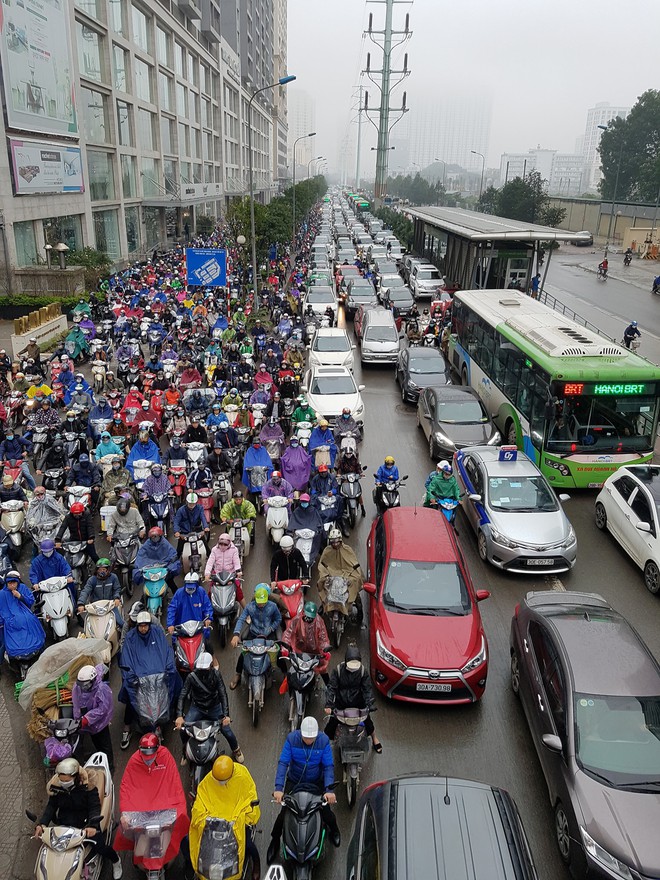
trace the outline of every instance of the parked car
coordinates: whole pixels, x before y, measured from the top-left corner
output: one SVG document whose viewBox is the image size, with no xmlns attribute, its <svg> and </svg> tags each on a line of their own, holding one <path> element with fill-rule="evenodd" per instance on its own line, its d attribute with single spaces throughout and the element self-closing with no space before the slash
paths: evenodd
<svg viewBox="0 0 660 880">
<path fill-rule="evenodd" d="M 427 347 L 410 347 L 401 349 L 395 371 L 395 378 L 400 387 L 403 403 L 411 402 L 416 403 L 423 388 L 451 383 L 445 359 L 437 348 Z"/>
<path fill-rule="evenodd" d="M 488 646 L 477 603 L 491 595 L 485 590 L 475 591 L 454 531 L 443 515 L 429 508 L 398 507 L 389 509 L 373 523 L 367 544 L 368 579 L 363 588 L 369 597 L 369 628 L 371 673 L 375 688 L 389 698 L 408 702 L 454 704 L 477 702 L 484 693 L 488 667 Z"/>
<path fill-rule="evenodd" d="M 467 386 L 443 385 L 424 389 L 420 394 L 417 407 L 417 423 L 428 440 L 430 458 L 451 458 L 457 449 L 477 445 L 497 445 L 501 440 L 501 436 L 475 390 Z"/>
<path fill-rule="evenodd" d="M 385 880 L 521 880 L 535 880 L 538 876 L 516 803 L 506 790 L 475 781 L 421 773 L 381 781 L 368 786 L 359 800 L 347 857 L 346 880 L 362 878 Z"/>
<path fill-rule="evenodd" d="M 312 409 L 332 423 L 341 415 L 343 408 L 349 407 L 355 420 L 361 420 L 364 415 L 364 405 L 361 394 L 364 389 L 364 385 L 357 385 L 351 372 L 347 367 L 312 366 L 305 375 L 302 390 L 306 395 Z"/>
<path fill-rule="evenodd" d="M 506 571 L 525 574 L 553 574 L 568 571 L 574 566 L 577 556 L 577 541 L 575 533 L 560 504 L 571 497 L 563 493 L 558 499 L 552 488 L 538 468 L 523 452 L 511 447 L 480 446 L 463 448 L 454 454 L 455 473 L 462 492 L 461 506 L 477 537 L 477 549 L 482 560 Z"/>
<path fill-rule="evenodd" d="M 510 629 L 511 687 L 520 699 L 547 784 L 559 854 L 575 877 L 625 878 L 631 880 L 660 877 L 660 848 L 657 837 L 660 815 L 660 666 L 631 624 L 599 595 L 580 592 L 543 591 L 530 593 L 517 605 Z"/>
<path fill-rule="evenodd" d="M 352 371 L 354 362 L 353 353 L 355 346 L 351 342 L 345 329 L 336 328 L 319 328 L 315 333 L 310 344 L 308 366 L 344 366 Z"/>
</svg>

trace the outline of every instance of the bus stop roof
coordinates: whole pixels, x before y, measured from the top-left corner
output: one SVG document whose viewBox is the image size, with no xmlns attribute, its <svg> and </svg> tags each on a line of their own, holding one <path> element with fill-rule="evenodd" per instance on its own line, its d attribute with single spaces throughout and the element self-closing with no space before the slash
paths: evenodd
<svg viewBox="0 0 660 880">
<path fill-rule="evenodd" d="M 519 221 L 458 208 L 440 207 L 405 208 L 405 212 L 431 226 L 475 242 L 498 240 L 529 241 L 580 241 L 586 238 L 585 233 L 577 233 Z"/>
</svg>

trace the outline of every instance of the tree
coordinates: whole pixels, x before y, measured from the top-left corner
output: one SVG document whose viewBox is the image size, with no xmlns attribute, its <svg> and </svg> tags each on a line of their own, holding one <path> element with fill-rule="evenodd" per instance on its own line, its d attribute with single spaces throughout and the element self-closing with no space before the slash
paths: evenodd
<svg viewBox="0 0 660 880">
<path fill-rule="evenodd" d="M 565 217 L 565 209 L 552 207 L 545 189 L 545 182 L 538 171 L 532 171 L 524 178 L 517 177 L 508 182 L 499 191 L 490 186 L 485 190 L 477 204 L 478 208 L 484 212 L 519 221 L 556 227 Z"/>
<path fill-rule="evenodd" d="M 422 205 L 437 204 L 441 196 L 445 194 L 445 190 L 440 182 L 431 183 L 418 173 L 413 177 L 409 175 L 392 177 L 388 178 L 387 185 L 387 191 L 389 195 L 409 200 L 411 204 Z"/>
<path fill-rule="evenodd" d="M 624 201 L 642 200 L 654 201 L 660 188 L 660 90 L 647 90 L 638 99 L 625 120 L 620 118 L 613 119 L 603 133 L 599 145 L 603 177 L 599 185 L 601 195 L 606 199 L 613 199 L 615 188 L 617 200 Z M 618 168 L 619 172 L 618 187 L 616 183 Z"/>
<path fill-rule="evenodd" d="M 483 213 L 492 214 L 496 214 L 498 211 L 498 203 L 499 191 L 494 186 L 490 185 L 483 192 L 477 203 L 477 209 Z"/>
</svg>

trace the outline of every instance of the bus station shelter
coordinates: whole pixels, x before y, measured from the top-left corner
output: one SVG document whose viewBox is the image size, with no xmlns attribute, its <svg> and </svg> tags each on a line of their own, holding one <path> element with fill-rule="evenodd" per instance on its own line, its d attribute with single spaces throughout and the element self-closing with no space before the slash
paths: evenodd
<svg viewBox="0 0 660 880">
<path fill-rule="evenodd" d="M 544 267 L 541 289 L 545 279 L 552 251 L 549 243 L 558 242 L 584 241 L 584 234 L 509 219 L 458 208 L 436 207 L 405 208 L 414 223 L 413 250 L 442 269 L 448 289 L 506 289 L 512 282 L 525 291 L 529 290 L 532 278 Z"/>
</svg>

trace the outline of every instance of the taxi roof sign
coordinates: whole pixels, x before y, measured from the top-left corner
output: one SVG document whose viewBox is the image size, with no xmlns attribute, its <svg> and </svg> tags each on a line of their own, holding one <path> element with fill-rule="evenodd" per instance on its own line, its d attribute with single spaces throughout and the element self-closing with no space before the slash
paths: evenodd
<svg viewBox="0 0 660 880">
<path fill-rule="evenodd" d="M 504 445 L 500 447 L 498 461 L 503 462 L 513 462 L 517 461 L 517 447 L 514 445 Z"/>
</svg>

